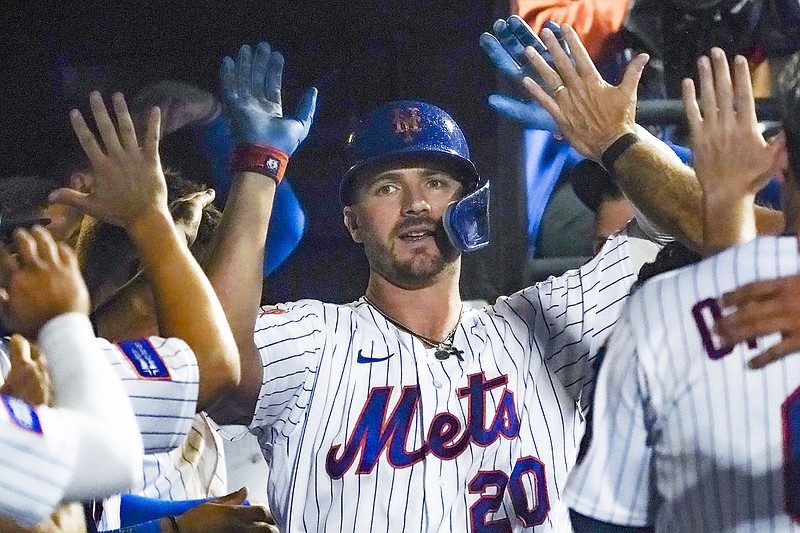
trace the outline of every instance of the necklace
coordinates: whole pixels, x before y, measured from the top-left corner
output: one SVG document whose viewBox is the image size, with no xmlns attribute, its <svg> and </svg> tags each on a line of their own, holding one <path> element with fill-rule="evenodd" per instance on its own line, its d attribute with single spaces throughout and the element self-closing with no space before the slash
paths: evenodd
<svg viewBox="0 0 800 533">
<path fill-rule="evenodd" d="M 460 310 L 458 320 L 456 324 L 443 341 L 438 342 L 413 331 L 402 323 L 394 319 L 385 313 L 364 294 L 364 300 L 388 321 L 399 329 L 417 338 L 429 348 L 435 348 L 434 357 L 441 361 L 446 360 L 451 356 L 455 356 L 459 361 L 463 361 L 463 351 L 453 346 L 454 337 L 463 316 L 463 304 Z"/>
</svg>

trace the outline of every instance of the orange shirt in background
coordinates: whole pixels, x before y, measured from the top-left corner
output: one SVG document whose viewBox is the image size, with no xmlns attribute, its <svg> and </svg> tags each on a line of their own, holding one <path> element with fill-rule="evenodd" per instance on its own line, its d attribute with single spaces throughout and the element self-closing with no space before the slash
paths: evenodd
<svg viewBox="0 0 800 533">
<path fill-rule="evenodd" d="M 608 57 L 620 49 L 622 45 L 619 32 L 627 12 L 629 0 L 517 0 L 518 13 L 538 33 L 546 21 L 550 20 L 559 24 L 568 23 L 576 30 L 592 59 L 596 62 Z"/>
</svg>

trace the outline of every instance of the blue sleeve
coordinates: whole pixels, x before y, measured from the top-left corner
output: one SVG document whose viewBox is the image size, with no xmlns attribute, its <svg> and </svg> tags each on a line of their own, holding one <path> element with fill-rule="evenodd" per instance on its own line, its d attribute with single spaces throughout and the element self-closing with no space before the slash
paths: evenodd
<svg viewBox="0 0 800 533">
<path fill-rule="evenodd" d="M 104 531 L 100 533 L 162 533 L 159 520 L 155 520 L 127 527 L 123 527 L 120 529 Z"/>
<path fill-rule="evenodd" d="M 674 143 L 668 140 L 664 140 L 665 144 L 671 148 L 682 161 L 686 164 L 691 166 L 693 161 L 692 156 L 691 150 L 687 147 L 680 145 Z"/>
<path fill-rule="evenodd" d="M 208 498 L 191 500 L 173 501 L 164 501 L 128 494 L 121 495 L 120 510 L 120 521 L 122 528 L 130 527 L 169 516 L 178 516 L 202 503 L 214 498 Z"/>
<path fill-rule="evenodd" d="M 285 178 L 277 188 L 270 223 L 270 227 L 266 242 L 266 254 L 263 270 L 264 276 L 270 275 L 284 263 L 299 244 L 305 230 L 305 213 L 289 181 Z M 220 203 L 225 204 L 231 185 L 231 177 L 228 171 L 228 163 L 233 147 L 229 121 L 225 118 L 224 114 L 220 114 L 215 120 L 203 126 L 194 126 L 191 131 L 201 152 L 208 161 L 214 181 L 213 185 Z"/>
</svg>

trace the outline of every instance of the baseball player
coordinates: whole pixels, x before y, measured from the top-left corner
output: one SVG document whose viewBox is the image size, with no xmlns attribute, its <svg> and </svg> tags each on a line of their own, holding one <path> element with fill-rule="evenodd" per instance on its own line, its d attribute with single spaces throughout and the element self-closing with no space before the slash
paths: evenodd
<svg viewBox="0 0 800 533">
<path fill-rule="evenodd" d="M 149 457 L 146 461 L 143 483 L 133 488 L 153 487 L 153 497 L 187 498 L 187 492 L 194 489 L 191 477 L 182 477 L 206 458 L 205 451 L 213 448 L 214 440 L 204 441 L 204 436 L 212 434 L 204 417 L 195 422 L 194 412 L 213 402 L 240 378 L 236 348 L 222 310 L 210 285 L 186 246 L 187 237 L 177 229 L 167 205 L 167 187 L 158 158 L 158 112 L 151 113 L 145 138 L 140 149 L 123 96 L 116 94 L 113 101 L 119 128 L 115 128 L 99 94 L 93 92 L 89 100 L 105 151 L 100 150 L 98 143 L 78 112 L 71 113 L 73 127 L 91 163 L 93 187 L 89 194 L 62 188 L 51 195 L 51 200 L 76 206 L 96 217 L 122 227 L 131 239 L 146 276 L 146 299 L 125 301 L 146 302 L 154 311 L 150 329 L 181 338 L 146 337 L 129 327 L 127 336 L 123 335 L 125 314 L 113 314 L 113 304 L 124 299 L 109 300 L 109 309 L 94 311 L 102 334 L 112 323 L 120 341 L 133 338 L 138 340 L 103 345 L 103 352 L 116 366 L 132 399 Z M 118 500 L 106 502 L 102 529 L 119 527 Z M 212 461 L 199 469 L 217 472 L 220 466 L 214 451 Z M 206 486 L 221 485 L 220 492 L 225 493 L 224 479 L 205 479 Z M 205 201 L 200 194 L 190 204 L 201 204 Z M 180 450 L 181 464 L 175 463 L 175 450 Z M 191 497 L 209 496 L 204 492 Z"/>
<path fill-rule="evenodd" d="M 52 407 L 32 405 L 18 398 L 4 394 L 0 395 L 0 517 L 6 517 L 22 527 L 33 527 L 47 518 L 60 503 L 106 496 L 128 488 L 141 478 L 142 441 L 125 391 L 112 368 L 101 360 L 88 317 L 88 295 L 73 253 L 65 246 L 56 244 L 48 232 L 36 226 L 32 231 L 18 230 L 14 237 L 16 259 L 2 251 L 5 293 L 3 314 L 8 323 L 32 338 L 38 338 L 39 346 L 48 353 L 50 375 L 54 392 Z M 9 343 L 12 362 L 23 364 L 30 359 L 30 347 L 22 336 L 14 335 Z"/>
<path fill-rule="evenodd" d="M 223 59 L 222 86 L 238 143 L 230 164 L 237 174 L 207 271 L 221 298 L 242 354 L 242 382 L 237 396 L 211 413 L 220 423 L 249 423 L 271 467 L 267 493 L 278 524 L 284 531 L 362 530 L 547 531 L 568 530 L 567 511 L 560 498 L 582 434 L 581 412 L 592 388 L 596 353 L 618 316 L 640 264 L 653 258 L 659 247 L 634 224 L 611 239 L 585 267 L 503 298 L 486 310 L 463 309 L 458 290 L 461 254 L 483 247 L 488 241 L 488 182 L 477 174 L 460 127 L 442 109 L 421 101 L 396 101 L 376 108 L 348 138 L 349 169 L 341 185 L 344 220 L 354 240 L 363 245 L 372 270 L 364 298 L 343 306 L 308 300 L 263 309 L 257 318 L 252 315 L 259 302 L 260 260 L 272 196 L 289 157 L 308 132 L 314 109 L 314 90 L 301 101 L 296 118 L 281 115 L 280 76 L 284 58 L 263 42 L 255 49 L 243 46 L 236 61 Z M 620 88 L 604 87 L 611 108 L 635 106 L 633 77 Z M 644 141 L 636 148 L 653 160 L 652 145 Z M 675 163 L 658 154 L 655 159 L 667 166 Z"/>
<path fill-rule="evenodd" d="M 795 355 L 760 370 L 747 369 L 750 358 L 781 340 L 778 335 L 769 335 L 730 346 L 721 343 L 714 330 L 714 320 L 727 313 L 718 300 L 723 293 L 748 283 L 795 274 L 800 270 L 796 237 L 761 237 L 725 251 L 698 264 L 649 281 L 632 296 L 610 340 L 599 375 L 592 422 L 582 446 L 582 456 L 568 481 L 564 497 L 573 511 L 573 525 L 577 531 L 654 531 L 800 531 L 798 430 L 800 426 L 800 360 Z M 746 206 L 769 175 L 779 154 L 780 142 L 768 147 L 758 131 L 746 59 L 736 57 L 733 85 L 724 51 L 713 49 L 710 57 L 698 61 L 702 100 L 698 107 L 692 82 L 684 81 L 684 99 L 692 135 L 697 174 L 708 194 L 740 198 L 734 205 Z M 797 171 L 800 106 L 800 68 L 796 57 L 783 76 L 785 127 L 791 163 L 787 176 L 787 214 L 796 212 L 799 186 Z M 742 217 L 743 240 L 755 234 L 753 210 L 728 210 L 727 217 Z M 707 229 L 712 233 L 719 213 L 708 212 Z M 793 233 L 799 229 L 795 216 L 790 218 Z"/>
</svg>

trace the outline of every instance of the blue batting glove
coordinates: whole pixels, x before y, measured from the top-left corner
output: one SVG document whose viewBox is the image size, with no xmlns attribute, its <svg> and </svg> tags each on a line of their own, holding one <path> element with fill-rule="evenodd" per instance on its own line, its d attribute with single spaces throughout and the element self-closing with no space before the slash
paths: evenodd
<svg viewBox="0 0 800 533">
<path fill-rule="evenodd" d="M 535 101 L 524 101 L 502 94 L 491 94 L 488 101 L 490 107 L 511 119 L 519 122 L 527 128 L 548 131 L 552 133 L 558 133 L 559 131 L 557 124 L 550 114 L 540 105 Z"/>
<path fill-rule="evenodd" d="M 531 45 L 552 66 L 552 57 L 544 44 L 536 34 L 520 16 L 512 15 L 507 21 L 500 19 L 495 22 L 492 29 L 492 33 L 485 32 L 480 37 L 479 42 L 484 51 L 499 71 L 510 78 L 518 80 L 525 76 L 530 77 L 539 83 L 542 81 L 537 72 L 530 65 L 524 54 L 526 48 Z M 559 25 L 553 22 L 549 21 L 543 25 L 552 31 L 568 57 L 572 57 Z"/>
<path fill-rule="evenodd" d="M 313 87 L 307 91 L 300 101 L 294 117 L 284 117 L 282 112 L 281 93 L 282 75 L 284 59 L 281 53 L 272 49 L 268 43 L 260 42 L 253 53 L 249 45 L 243 45 L 235 62 L 231 57 L 223 57 L 220 74 L 222 95 L 231 119 L 232 133 L 235 144 L 261 144 L 275 148 L 290 156 L 309 133 L 315 111 L 317 92 Z"/>
<path fill-rule="evenodd" d="M 543 43 L 536 34 L 521 17 L 514 15 L 505 20 L 497 20 L 493 26 L 492 33 L 483 33 L 480 38 L 480 44 L 484 51 L 495 66 L 503 75 L 518 81 L 527 76 L 542 85 L 544 81 L 531 66 L 524 54 L 526 48 L 531 45 L 552 66 L 552 56 Z M 550 115 L 536 101 L 520 100 L 504 94 L 494 94 L 489 97 L 489 105 L 505 116 L 521 123 L 529 128 L 549 131 L 554 133 L 558 131 L 557 125 Z M 548 20 L 543 26 L 553 32 L 562 48 L 571 60 L 571 54 L 558 24 Z"/>
</svg>

